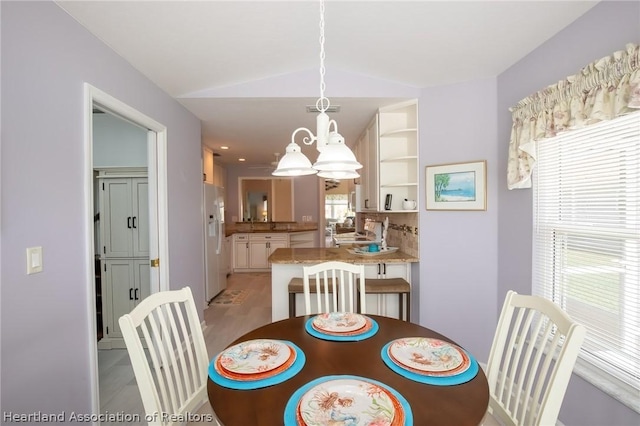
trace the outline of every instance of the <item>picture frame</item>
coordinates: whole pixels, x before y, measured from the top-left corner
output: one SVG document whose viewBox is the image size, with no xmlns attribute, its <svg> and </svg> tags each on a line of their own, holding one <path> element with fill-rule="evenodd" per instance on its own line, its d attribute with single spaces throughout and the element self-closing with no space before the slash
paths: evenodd
<svg viewBox="0 0 640 426">
<path fill-rule="evenodd" d="M 426 183 L 426 210 L 457 211 L 486 211 L 486 160 L 469 162 L 433 165 L 427 166 L 425 175 Z"/>
</svg>

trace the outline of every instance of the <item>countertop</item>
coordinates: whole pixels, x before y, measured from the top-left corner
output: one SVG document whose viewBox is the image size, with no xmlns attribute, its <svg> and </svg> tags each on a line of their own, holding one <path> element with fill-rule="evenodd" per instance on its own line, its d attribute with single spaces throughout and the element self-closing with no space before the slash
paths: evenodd
<svg viewBox="0 0 640 426">
<path fill-rule="evenodd" d="M 225 229 L 225 236 L 230 236 L 234 234 L 254 234 L 277 233 L 289 233 L 291 234 L 305 232 L 313 232 L 317 231 L 317 228 L 297 229 L 283 229 L 280 228 L 276 229 L 259 229 L 249 230 L 229 229 Z"/>
<path fill-rule="evenodd" d="M 340 261 L 350 263 L 364 264 L 371 263 L 406 263 L 419 262 L 418 258 L 409 255 L 401 251 L 373 256 L 361 255 L 350 253 L 345 247 L 339 248 L 277 248 L 269 258 L 269 262 L 273 264 L 314 264 L 329 261 Z"/>
</svg>

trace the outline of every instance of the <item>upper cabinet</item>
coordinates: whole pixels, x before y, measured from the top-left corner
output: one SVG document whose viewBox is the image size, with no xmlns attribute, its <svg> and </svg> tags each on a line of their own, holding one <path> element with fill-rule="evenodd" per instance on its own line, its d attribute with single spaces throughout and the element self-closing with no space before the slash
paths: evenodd
<svg viewBox="0 0 640 426">
<path fill-rule="evenodd" d="M 379 195 L 380 203 L 386 211 L 417 211 L 419 174 L 418 159 L 418 126 L 417 101 L 410 102 L 394 105 L 380 110 L 378 114 L 378 165 Z M 409 209 L 405 209 L 406 201 L 416 201 L 416 207 Z M 386 201 L 390 197 L 390 204 Z"/>
<path fill-rule="evenodd" d="M 356 155 L 358 159 L 364 166 L 360 172 L 361 195 L 362 211 L 413 212 L 418 211 L 417 202 L 419 198 L 418 122 L 417 101 L 413 100 L 380 109 L 356 144 Z M 406 208 L 408 205 L 412 207 L 415 200 L 415 208 Z"/>
</svg>

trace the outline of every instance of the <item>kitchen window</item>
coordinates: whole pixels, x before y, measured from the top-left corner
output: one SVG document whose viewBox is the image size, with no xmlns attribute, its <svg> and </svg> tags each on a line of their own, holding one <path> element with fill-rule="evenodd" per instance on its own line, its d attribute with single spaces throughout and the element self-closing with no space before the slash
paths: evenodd
<svg viewBox="0 0 640 426">
<path fill-rule="evenodd" d="M 557 303 L 574 319 L 587 327 L 587 334 L 575 372 L 638 412 L 640 408 L 638 397 L 640 390 L 640 111 L 538 142 L 533 183 L 534 232 L 533 239 L 533 292 Z"/>
</svg>

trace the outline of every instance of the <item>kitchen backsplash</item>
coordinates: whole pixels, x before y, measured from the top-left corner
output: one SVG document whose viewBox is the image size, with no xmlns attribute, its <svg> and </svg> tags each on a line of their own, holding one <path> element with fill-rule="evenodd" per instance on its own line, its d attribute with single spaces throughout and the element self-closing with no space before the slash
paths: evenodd
<svg viewBox="0 0 640 426">
<path fill-rule="evenodd" d="M 400 250 L 412 256 L 419 257 L 418 230 L 418 213 L 394 213 L 390 214 L 384 213 L 357 213 L 356 220 L 361 222 L 359 224 L 359 229 L 363 229 L 365 220 L 369 219 L 381 222 L 384 222 L 385 218 L 389 217 L 389 228 L 387 231 L 387 246 L 392 247 L 399 247 Z"/>
</svg>

